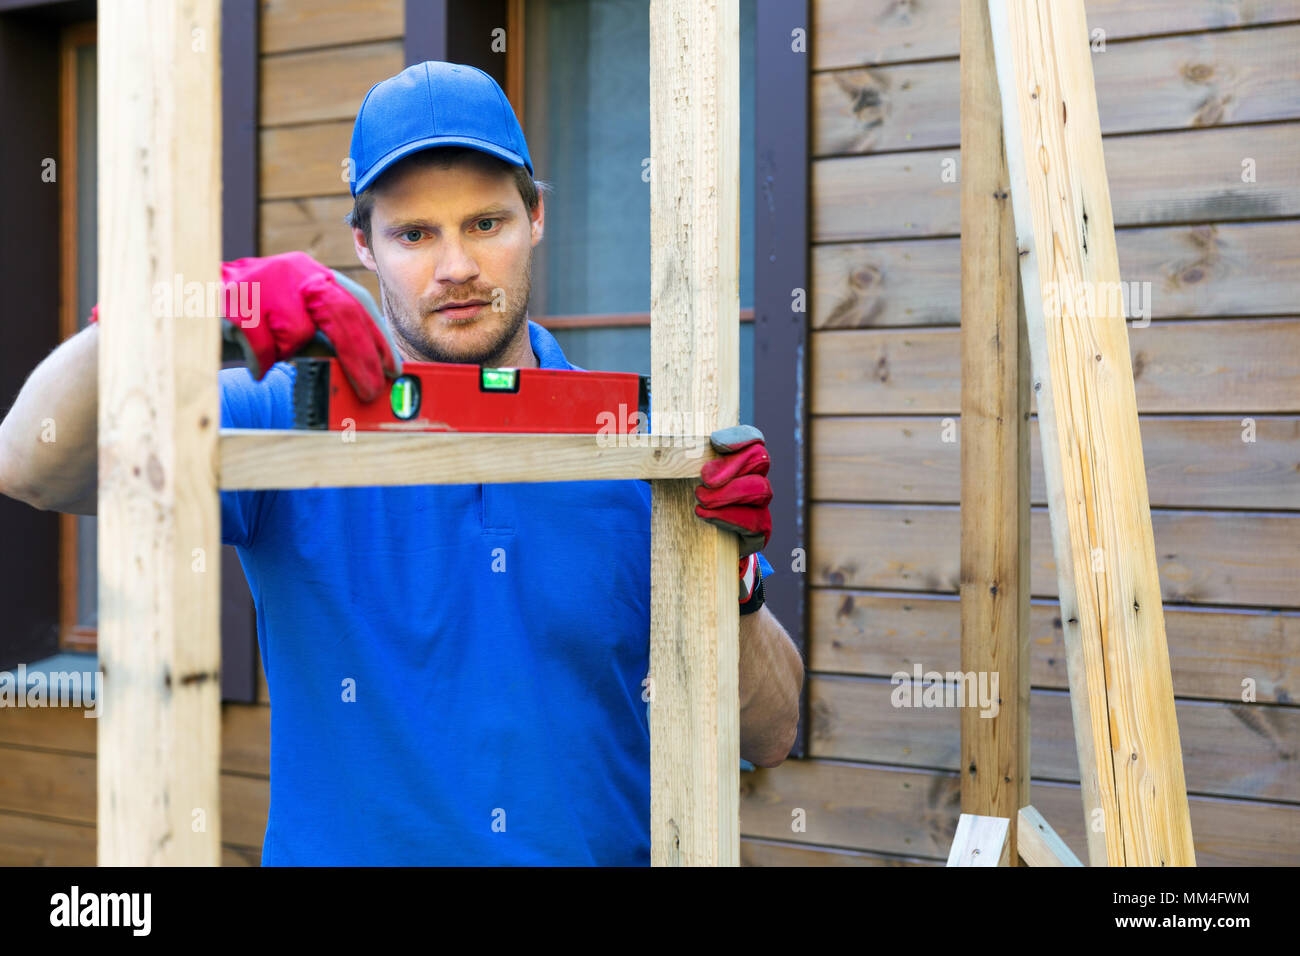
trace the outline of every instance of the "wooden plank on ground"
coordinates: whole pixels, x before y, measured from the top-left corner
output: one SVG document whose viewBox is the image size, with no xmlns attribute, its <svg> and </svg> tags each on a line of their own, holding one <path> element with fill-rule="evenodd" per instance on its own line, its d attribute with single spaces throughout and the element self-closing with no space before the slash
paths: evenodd
<svg viewBox="0 0 1300 956">
<path fill-rule="evenodd" d="M 1196 865 L 1161 602 L 1161 591 L 1138 425 L 1134 375 L 1122 306 L 1095 295 L 1086 308 L 1066 308 L 1064 290 L 1105 288 L 1119 282 L 1120 274 L 1082 0 L 989 1 L 1025 305 L 1061 603 L 1067 619 L 1065 637 L 1085 815 L 1100 811 L 1104 833 L 1089 832 L 1089 859 L 1095 865 Z"/>
<path fill-rule="evenodd" d="M 1018 306 L 1019 275 L 1001 128 L 1001 110 L 986 0 L 963 0 L 961 22 L 961 136 L 968 158 L 961 194 L 962 242 L 961 406 L 968 439 L 961 447 L 960 579 L 961 587 L 961 661 L 964 672 L 1000 675 L 1002 706 L 994 716 L 969 706 L 961 708 L 962 814 L 948 865 L 1017 865 L 1017 811 L 1029 801 L 1029 547 L 1028 350 Z M 1001 820 L 1001 840 L 993 860 L 987 827 L 986 820 Z"/>
<path fill-rule="evenodd" d="M 995 867 L 1009 865 L 1011 844 L 1009 830 L 1010 822 L 1008 818 L 984 816 L 962 813 L 959 818 L 955 836 L 947 861 L 947 867 Z"/>
<path fill-rule="evenodd" d="M 716 457 L 706 436 L 638 435 L 545 435 L 531 434 L 221 429 L 220 434 L 220 486 L 224 489 L 290 488 L 645 479 L 698 477 L 703 462 Z"/>
<path fill-rule="evenodd" d="M 1276 361 L 1275 356 L 1300 354 L 1300 318 L 1156 322 L 1129 330 L 1127 343 L 1136 384 L 1138 409 L 1145 413 L 1294 413 L 1300 410 L 1300 364 Z M 811 333 L 811 401 L 813 414 L 954 414 L 960 410 L 960 348 L 959 331 L 952 328 L 819 331 Z"/>
<path fill-rule="evenodd" d="M 1300 25 L 1287 24 L 1266 28 L 1111 42 L 1093 57 L 1102 133 L 1106 134 L 1204 127 L 1233 123 L 1271 122 L 1300 118 L 1300 60 L 1293 52 L 1300 47 Z M 959 142 L 960 75 L 957 59 L 885 67 L 829 71 L 813 76 L 814 156 L 951 147 Z"/>
<path fill-rule="evenodd" d="M 1023 836 L 1019 848 L 1022 858 L 1026 864 L 1031 866 L 1082 867 L 1082 863 L 1034 807 L 1026 806 L 1019 811 L 1020 832 Z"/>
<path fill-rule="evenodd" d="M 153 289 L 183 283 L 219 292 L 221 238 L 220 7 L 216 0 L 145 0 L 137 5 L 104 4 L 99 21 L 99 269 L 100 317 L 98 452 L 99 669 L 103 672 L 103 713 L 98 719 L 98 865 L 218 865 L 222 822 L 218 788 L 220 735 L 219 631 L 221 543 L 217 488 L 219 317 L 215 308 L 189 314 L 189 301 L 159 305 Z"/>
<path fill-rule="evenodd" d="M 900 670 L 911 672 L 915 663 L 946 672 L 959 666 L 959 614 L 956 595 L 892 593 L 817 587 L 809 591 L 809 672 L 888 676 Z M 1248 689 L 1260 703 L 1298 703 L 1300 692 L 1300 612 L 1286 611 L 1167 606 L 1165 612 L 1175 691 L 1179 696 L 1239 701 Z M 1068 686 L 1059 603 L 1042 598 L 1031 602 L 1031 683 L 1036 687 L 1062 689 Z"/>
<path fill-rule="evenodd" d="M 1283 315 L 1293 312 L 1300 295 L 1300 230 L 1294 220 L 1275 222 L 1221 223 L 1125 229 L 1116 232 L 1121 274 L 1130 292 L 1130 319 Z M 960 320 L 960 271 L 959 238 L 820 244 L 812 248 L 813 285 L 810 320 L 814 329 L 933 325 L 957 325 Z M 305 231 L 307 242 L 322 230 Z M 349 239 L 345 253 L 355 262 Z M 276 252 L 297 247 L 288 245 L 270 250 Z"/>
<path fill-rule="evenodd" d="M 1292 477 L 1300 472 L 1300 416 L 1139 417 L 1150 498 L 1152 507 L 1273 510 L 1300 510 L 1300 482 Z M 960 494 L 961 420 L 956 417 L 836 417 L 815 417 L 812 422 L 812 496 L 813 501 L 958 503 Z M 1031 503 L 1046 503 L 1036 419 L 1031 419 L 1029 446 L 1031 453 Z"/>
<path fill-rule="evenodd" d="M 656 431 L 684 418 L 694 435 L 737 424 L 739 411 L 739 303 L 737 298 L 739 233 L 739 8 L 727 0 L 650 0 L 651 279 L 651 371 L 653 382 L 651 420 Z M 698 522 L 691 482 L 658 482 L 653 485 L 652 518 L 650 678 L 651 856 L 654 865 L 739 865 L 737 792 L 739 787 L 738 616 L 736 588 L 737 537 Z"/>
</svg>

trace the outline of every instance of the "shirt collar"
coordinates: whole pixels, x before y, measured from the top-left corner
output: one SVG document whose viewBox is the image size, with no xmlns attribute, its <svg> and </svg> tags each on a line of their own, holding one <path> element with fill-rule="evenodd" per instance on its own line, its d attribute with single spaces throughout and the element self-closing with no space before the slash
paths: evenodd
<svg viewBox="0 0 1300 956">
<path fill-rule="evenodd" d="M 528 324 L 531 347 L 538 361 L 541 368 L 583 370 L 568 362 L 555 338 L 547 329 L 530 319 Z"/>
</svg>

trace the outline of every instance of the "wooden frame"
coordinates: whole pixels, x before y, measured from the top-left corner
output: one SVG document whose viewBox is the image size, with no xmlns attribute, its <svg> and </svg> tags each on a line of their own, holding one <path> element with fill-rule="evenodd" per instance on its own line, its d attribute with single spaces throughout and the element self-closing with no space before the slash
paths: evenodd
<svg viewBox="0 0 1300 956">
<path fill-rule="evenodd" d="M 217 0 L 195 0 L 181 9 L 169 0 L 144 0 L 144 9 L 106 5 L 100 20 L 100 244 L 101 332 L 99 385 L 101 648 L 105 704 L 98 726 L 99 864 L 217 864 L 220 854 L 218 640 L 220 518 L 217 493 L 241 468 L 240 452 L 267 435 L 218 434 L 219 317 L 157 315 L 149 298 L 154 283 L 181 273 L 187 281 L 217 282 L 220 257 L 220 102 Z M 656 379 L 651 420 L 662 427 L 681 415 L 698 430 L 677 443 L 703 452 L 709 432 L 737 421 L 738 23 L 735 0 L 651 0 L 651 138 L 662 175 L 652 183 L 652 360 Z M 652 859 L 659 864 L 737 864 L 739 763 L 737 544 L 735 536 L 696 520 L 689 481 L 655 480 L 653 492 L 650 678 Z M 553 480 L 557 448 L 567 448 L 569 467 L 595 479 L 602 459 L 616 459 L 628 477 L 658 478 L 675 457 L 656 449 L 603 449 L 592 436 L 508 436 L 526 462 L 505 478 L 494 455 L 494 480 Z M 430 452 L 468 466 L 476 449 L 507 436 L 400 435 L 346 444 L 327 434 L 297 440 L 320 469 L 376 467 L 369 446 Z M 423 460 L 403 480 L 427 481 Z M 192 50 L 193 39 L 212 37 L 208 51 Z M 389 484 L 394 475 L 386 470 L 365 479 Z M 148 38 L 135 27 L 140 16 L 152 23 Z M 440 480 L 473 481 L 463 469 Z M 697 476 L 703 453 L 683 471 Z M 261 477 L 283 486 L 288 473 Z"/>
<path fill-rule="evenodd" d="M 77 199 L 76 70 L 78 49 L 95 43 L 97 30 L 95 22 L 74 24 L 63 28 L 60 43 L 59 89 L 60 131 L 59 155 L 60 231 L 59 336 L 60 342 L 77 333 L 80 318 L 77 279 L 78 253 L 77 234 L 78 222 Z M 79 515 L 60 513 L 59 518 L 59 647 L 66 651 L 95 651 L 97 629 L 78 624 L 78 576 Z"/>
</svg>

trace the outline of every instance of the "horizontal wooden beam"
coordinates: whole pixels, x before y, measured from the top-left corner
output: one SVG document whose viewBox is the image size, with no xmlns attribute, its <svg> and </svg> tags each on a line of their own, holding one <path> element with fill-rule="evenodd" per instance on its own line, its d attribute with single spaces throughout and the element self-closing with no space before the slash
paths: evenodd
<svg viewBox="0 0 1300 956">
<path fill-rule="evenodd" d="M 703 463 L 716 457 L 707 436 L 627 435 L 551 435 L 483 433 L 406 433 L 249 429 L 221 429 L 219 451 L 219 486 L 224 490 L 328 487 L 697 478 Z"/>
</svg>

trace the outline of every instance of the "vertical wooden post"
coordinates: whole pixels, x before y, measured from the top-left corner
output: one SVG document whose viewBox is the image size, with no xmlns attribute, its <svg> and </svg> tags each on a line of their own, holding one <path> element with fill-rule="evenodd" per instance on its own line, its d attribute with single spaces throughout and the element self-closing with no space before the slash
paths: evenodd
<svg viewBox="0 0 1300 956">
<path fill-rule="evenodd" d="M 650 9 L 652 428 L 655 434 L 703 435 L 738 422 L 739 84 L 737 0 L 652 0 Z M 652 864 L 661 865 L 737 865 L 739 762 L 737 548 L 735 536 L 706 525 L 695 516 L 691 481 L 655 481 L 653 493 L 650 684 Z"/>
<path fill-rule="evenodd" d="M 1119 291 L 1120 277 L 1083 0 L 989 0 L 1032 364 L 1082 780 L 1090 859 L 1094 865 L 1191 865 L 1195 862 L 1126 326 Z"/>
<path fill-rule="evenodd" d="M 100 865 L 217 865 L 220 851 L 218 772 L 220 719 L 219 624 L 220 523 L 217 490 L 219 327 L 214 293 L 221 274 L 219 0 L 142 0 L 101 4 L 99 26 L 99 284 L 101 312 L 99 371 L 99 658 L 104 677 L 104 704 L 98 727 L 98 861 Z"/>
<path fill-rule="evenodd" d="M 1009 862 L 1018 866 L 1017 825 L 1019 810 L 1030 803 L 1029 706 L 1029 539 L 1028 352 L 1018 305 L 1019 277 L 1007 168 L 1002 139 L 1001 109 L 986 0 L 962 0 L 961 15 L 961 426 L 961 671 L 997 674 L 1000 703 L 996 716 L 986 717 L 968 701 L 961 712 L 962 813 L 1009 819 Z"/>
</svg>

